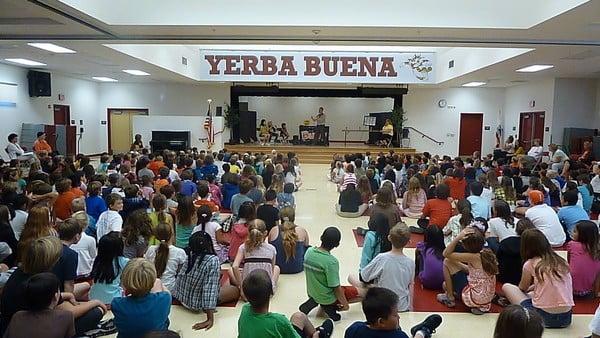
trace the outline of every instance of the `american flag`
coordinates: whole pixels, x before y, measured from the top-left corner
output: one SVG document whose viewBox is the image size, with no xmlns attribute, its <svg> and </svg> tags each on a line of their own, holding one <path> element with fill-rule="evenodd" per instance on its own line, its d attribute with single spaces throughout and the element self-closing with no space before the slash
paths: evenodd
<svg viewBox="0 0 600 338">
<path fill-rule="evenodd" d="M 214 141 L 213 122 L 210 107 L 211 102 L 209 102 L 208 107 L 207 116 L 204 123 L 204 129 L 206 130 L 207 134 L 207 138 L 206 138 L 208 145 L 208 149 L 209 151 L 214 143 Z"/>
</svg>

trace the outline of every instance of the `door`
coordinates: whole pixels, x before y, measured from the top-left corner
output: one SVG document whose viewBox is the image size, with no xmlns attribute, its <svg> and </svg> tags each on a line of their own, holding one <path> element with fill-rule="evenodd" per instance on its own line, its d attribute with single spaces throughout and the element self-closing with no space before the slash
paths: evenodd
<svg viewBox="0 0 600 338">
<path fill-rule="evenodd" d="M 70 123 L 70 107 L 67 105 L 56 105 L 56 104 L 52 107 L 54 107 L 54 125 L 69 125 Z"/>
<path fill-rule="evenodd" d="M 46 140 L 48 143 L 52 148 L 52 149 L 56 149 L 56 126 L 54 125 L 45 125 L 44 127 L 44 131 L 46 134 Z"/>
<path fill-rule="evenodd" d="M 460 121 L 459 142 L 459 156 L 470 156 L 476 151 L 481 152 L 482 143 L 483 113 L 462 113 Z"/>
<path fill-rule="evenodd" d="M 114 153 L 121 153 L 128 152 L 133 141 L 133 116 L 140 115 L 148 115 L 148 109 L 117 109 L 109 108 L 108 111 L 109 152 Z"/>
<path fill-rule="evenodd" d="M 519 140 L 523 146 L 526 152 L 531 148 L 534 139 L 540 139 L 540 145 L 543 145 L 544 131 L 545 116 L 545 112 L 524 112 L 520 114 L 519 131 Z"/>
</svg>

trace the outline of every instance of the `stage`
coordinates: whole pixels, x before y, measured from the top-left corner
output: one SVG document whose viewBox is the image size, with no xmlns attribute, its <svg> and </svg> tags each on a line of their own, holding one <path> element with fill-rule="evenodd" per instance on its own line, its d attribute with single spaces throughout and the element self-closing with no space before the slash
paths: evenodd
<svg viewBox="0 0 600 338">
<path fill-rule="evenodd" d="M 296 153 L 301 163 L 324 164 L 329 164 L 332 160 L 334 154 L 363 153 L 369 150 L 373 155 L 381 151 L 386 152 L 393 149 L 395 153 L 408 154 L 415 154 L 416 150 L 412 148 L 385 148 L 376 146 L 366 145 L 362 143 L 347 143 L 345 147 L 343 142 L 330 142 L 329 146 L 313 146 L 303 145 L 281 144 L 280 143 L 263 146 L 259 144 L 249 143 L 232 145 L 226 144 L 225 147 L 228 151 L 234 151 L 240 153 L 267 153 L 274 149 L 283 153 L 292 152 Z"/>
</svg>

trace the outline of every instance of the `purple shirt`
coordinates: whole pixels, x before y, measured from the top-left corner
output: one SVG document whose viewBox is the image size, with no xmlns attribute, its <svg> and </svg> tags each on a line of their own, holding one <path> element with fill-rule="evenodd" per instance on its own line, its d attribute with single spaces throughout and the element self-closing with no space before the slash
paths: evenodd
<svg viewBox="0 0 600 338">
<path fill-rule="evenodd" d="M 573 292 L 577 294 L 584 294 L 594 290 L 594 282 L 598 273 L 600 273 L 600 261 L 593 259 L 582 243 L 575 241 L 571 241 L 567 243 L 567 250 L 571 275 L 573 283 Z"/>
<path fill-rule="evenodd" d="M 426 248 L 424 242 L 419 242 L 416 247 L 422 258 L 420 271 L 418 275 L 420 281 L 425 288 L 435 290 L 441 290 L 444 281 L 443 272 L 443 259 L 436 256 L 433 248 Z"/>
</svg>

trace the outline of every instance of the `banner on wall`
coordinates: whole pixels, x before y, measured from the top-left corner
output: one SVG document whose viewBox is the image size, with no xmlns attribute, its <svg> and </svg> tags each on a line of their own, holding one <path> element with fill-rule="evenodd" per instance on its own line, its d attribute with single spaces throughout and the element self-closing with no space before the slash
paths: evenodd
<svg viewBox="0 0 600 338">
<path fill-rule="evenodd" d="M 435 83 L 435 53 L 429 52 L 399 52 L 395 53 L 383 52 L 339 52 L 309 51 L 305 52 L 295 51 L 227 51 L 201 50 L 200 81 L 261 82 L 312 82 L 335 83 L 370 83 L 393 84 L 430 84 Z"/>
<path fill-rule="evenodd" d="M 0 82 L 0 107 L 16 107 L 17 99 L 17 85 L 12 83 L 6 83 Z"/>
</svg>

